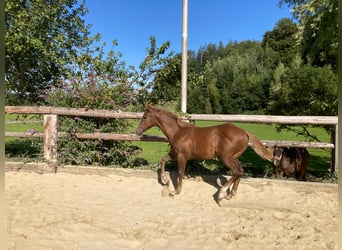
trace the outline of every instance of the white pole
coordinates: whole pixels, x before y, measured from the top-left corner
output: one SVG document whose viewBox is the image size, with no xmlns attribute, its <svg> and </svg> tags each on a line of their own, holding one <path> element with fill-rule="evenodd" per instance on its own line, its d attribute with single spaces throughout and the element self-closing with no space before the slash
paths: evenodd
<svg viewBox="0 0 342 250">
<path fill-rule="evenodd" d="M 188 29 L 188 0 L 183 0 L 183 9 L 182 30 L 182 62 L 181 85 L 182 83 L 181 90 L 181 111 L 184 113 L 188 112 L 187 111 L 187 57 Z"/>
</svg>

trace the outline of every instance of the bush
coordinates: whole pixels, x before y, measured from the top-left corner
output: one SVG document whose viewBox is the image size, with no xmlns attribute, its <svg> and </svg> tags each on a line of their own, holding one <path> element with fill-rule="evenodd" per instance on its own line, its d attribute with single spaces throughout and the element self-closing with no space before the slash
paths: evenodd
<svg viewBox="0 0 342 250">
<path fill-rule="evenodd" d="M 58 149 L 59 161 L 62 163 L 81 165 L 119 165 L 126 167 L 133 165 L 136 148 L 127 142 L 119 141 L 96 140 L 78 139 L 75 137 L 75 133 L 112 132 L 119 133 L 124 131 L 128 125 L 128 121 L 115 119 L 80 117 L 60 116 L 59 121 L 60 131 L 67 132 L 67 136 L 60 138 L 58 142 Z M 134 98 L 133 94 L 134 92 L 129 84 L 122 82 L 118 83 L 108 77 L 98 76 L 92 76 L 85 79 L 78 78 L 62 82 L 59 86 L 44 92 L 43 96 L 45 103 L 50 106 L 79 108 L 90 109 L 107 109 L 116 110 L 123 109 L 132 104 Z"/>
</svg>

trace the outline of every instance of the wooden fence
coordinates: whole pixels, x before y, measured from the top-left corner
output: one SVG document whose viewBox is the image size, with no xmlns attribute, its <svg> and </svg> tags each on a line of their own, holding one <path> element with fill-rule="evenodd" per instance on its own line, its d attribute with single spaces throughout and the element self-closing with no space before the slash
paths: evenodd
<svg viewBox="0 0 342 250">
<path fill-rule="evenodd" d="M 127 119 L 141 119 L 142 113 L 138 112 L 128 112 L 104 110 L 96 110 L 81 108 L 74 108 L 54 107 L 38 106 L 34 107 L 30 106 L 5 106 L 5 113 L 12 114 L 37 114 L 44 115 L 44 133 L 14 132 L 6 132 L 4 136 L 27 137 L 44 137 L 44 156 L 47 161 L 53 162 L 57 161 L 57 150 L 56 139 L 61 136 L 64 136 L 65 132 L 59 132 L 57 124 L 58 122 L 58 116 L 91 117 L 98 118 Z M 214 115 L 194 114 L 183 118 L 198 121 L 242 122 L 253 123 L 284 124 L 293 124 L 328 125 L 332 126 L 335 133 L 333 143 L 317 142 L 286 141 L 266 140 L 261 141 L 266 146 L 285 146 L 294 147 L 317 148 L 323 148 L 332 149 L 332 171 L 338 171 L 338 142 L 337 138 L 338 132 L 338 116 L 277 116 L 255 115 Z M 106 133 L 95 132 L 93 133 L 75 133 L 76 137 L 82 139 L 122 140 L 133 141 L 168 142 L 164 136 L 138 136 L 134 134 L 128 134 Z"/>
</svg>

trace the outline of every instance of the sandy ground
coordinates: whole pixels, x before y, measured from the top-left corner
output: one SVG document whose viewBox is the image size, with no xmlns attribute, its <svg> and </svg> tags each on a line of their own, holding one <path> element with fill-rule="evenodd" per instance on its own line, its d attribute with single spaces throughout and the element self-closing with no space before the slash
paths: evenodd
<svg viewBox="0 0 342 250">
<path fill-rule="evenodd" d="M 131 171 L 129 175 L 115 174 L 111 173 L 106 175 L 92 174 L 76 174 L 61 172 L 40 174 L 33 172 L 19 172 L 11 171 L 6 173 L 7 240 L 6 249 L 173 249 L 297 249 L 318 249 L 337 249 L 337 233 L 338 193 L 336 184 L 305 183 L 294 181 L 259 179 L 242 179 L 237 194 L 233 199 L 224 201 L 219 207 L 215 199 L 218 188 L 216 178 L 185 179 L 182 194 L 172 198 L 164 195 L 165 189 L 158 182 L 156 174 L 151 174 L 147 177 Z"/>
</svg>

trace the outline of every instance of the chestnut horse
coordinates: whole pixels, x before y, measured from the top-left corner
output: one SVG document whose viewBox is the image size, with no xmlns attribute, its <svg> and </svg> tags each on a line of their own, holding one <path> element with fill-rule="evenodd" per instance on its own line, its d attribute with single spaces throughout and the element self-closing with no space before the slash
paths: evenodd
<svg viewBox="0 0 342 250">
<path fill-rule="evenodd" d="M 167 138 L 171 148 L 170 154 L 164 157 L 161 162 L 161 177 L 165 182 L 164 164 L 169 160 L 177 160 L 178 164 L 178 170 L 177 185 L 174 194 L 180 194 L 182 187 L 182 182 L 187 160 L 208 160 L 217 157 L 231 170 L 232 174 L 231 178 L 221 187 L 218 196 L 218 202 L 225 198 L 230 199 L 236 194 L 240 179 L 243 173 L 243 169 L 238 160 L 241 154 L 247 149 L 249 140 L 251 141 L 254 151 L 263 158 L 272 161 L 273 154 L 267 150 L 255 135 L 240 128 L 230 123 L 208 127 L 197 127 L 182 121 L 178 115 L 170 111 L 147 104 L 143 115 L 136 129 L 136 134 L 140 135 L 153 126 L 159 127 Z M 232 190 L 229 189 L 233 185 Z"/>
</svg>

